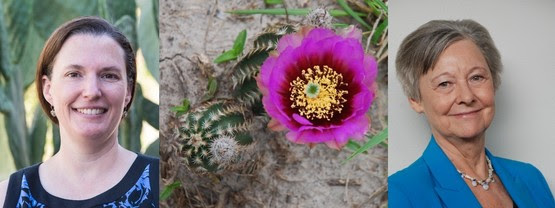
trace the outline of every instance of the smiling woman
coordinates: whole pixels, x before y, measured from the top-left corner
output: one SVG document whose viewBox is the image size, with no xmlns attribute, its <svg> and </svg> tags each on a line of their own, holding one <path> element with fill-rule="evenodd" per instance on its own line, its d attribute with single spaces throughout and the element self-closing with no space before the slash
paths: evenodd
<svg viewBox="0 0 555 208">
<path fill-rule="evenodd" d="M 61 143 L 59 152 L 51 158 L 42 163 L 23 169 L 11 175 L 9 181 L 5 181 L 0 184 L 0 203 L 7 207 L 122 207 L 158 207 L 158 160 L 126 150 L 118 144 L 118 127 L 131 104 L 135 87 L 136 74 L 134 53 L 126 37 L 106 21 L 96 17 L 82 17 L 70 21 L 59 27 L 48 39 L 39 58 L 36 76 L 38 97 L 45 112 L 53 122 L 59 125 Z"/>
<path fill-rule="evenodd" d="M 408 167 L 388 177 L 388 191 L 389 207 L 555 207 L 553 197 L 545 179 L 540 171 L 532 165 L 495 156 L 485 147 L 486 131 L 492 122 L 495 112 L 495 94 L 500 82 L 501 62 L 500 54 L 486 28 L 474 21 L 468 20 L 433 20 L 421 26 L 405 38 L 400 45 L 396 60 L 397 75 L 413 110 L 425 115 L 431 130 L 431 140 L 421 157 Z"/>
</svg>

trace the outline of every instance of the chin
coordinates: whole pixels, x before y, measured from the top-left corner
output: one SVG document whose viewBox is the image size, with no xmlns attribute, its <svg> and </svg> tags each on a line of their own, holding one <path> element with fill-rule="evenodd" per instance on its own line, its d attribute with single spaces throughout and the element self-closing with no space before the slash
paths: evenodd
<svg viewBox="0 0 555 208">
<path fill-rule="evenodd" d="M 82 128 L 77 130 L 76 133 L 78 135 L 85 138 L 91 138 L 95 139 L 108 137 L 108 135 L 110 135 L 110 130 L 112 130 L 111 132 L 115 132 L 113 130 L 113 128 L 109 128 L 105 126 L 90 126 L 86 127 L 82 127 Z"/>
</svg>

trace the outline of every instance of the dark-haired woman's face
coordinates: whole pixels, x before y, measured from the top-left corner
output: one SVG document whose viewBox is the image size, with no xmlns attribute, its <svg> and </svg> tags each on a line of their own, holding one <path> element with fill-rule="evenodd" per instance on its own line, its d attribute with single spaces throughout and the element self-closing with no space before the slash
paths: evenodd
<svg viewBox="0 0 555 208">
<path fill-rule="evenodd" d="M 426 116 L 433 132 L 445 137 L 472 138 L 483 134 L 490 124 L 493 118 L 495 110 L 494 97 L 494 89 L 492 75 L 483 55 L 475 44 L 469 40 L 460 40 L 447 47 L 440 55 L 437 62 L 434 67 L 419 79 L 419 86 L 421 94 L 421 98 L 419 101 L 411 100 L 412 107 L 418 112 L 423 112 Z"/>
<path fill-rule="evenodd" d="M 71 137 L 92 138 L 108 138 L 114 135 L 121 119 L 124 108 L 131 98 L 131 93 L 127 83 L 123 49 L 110 37 L 106 35 L 77 34 L 68 38 L 57 55 L 53 67 L 51 78 L 43 76 L 42 80 L 43 88 L 43 94 L 46 100 L 54 107 L 61 131 Z"/>
</svg>

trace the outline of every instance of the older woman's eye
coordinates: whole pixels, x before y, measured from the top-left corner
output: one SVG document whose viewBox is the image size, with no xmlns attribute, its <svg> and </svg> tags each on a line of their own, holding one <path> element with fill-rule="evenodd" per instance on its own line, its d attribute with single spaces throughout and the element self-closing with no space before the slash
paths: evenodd
<svg viewBox="0 0 555 208">
<path fill-rule="evenodd" d="M 472 76 L 471 79 L 473 81 L 481 81 L 485 79 L 486 78 L 480 75 L 474 75 L 476 76 Z"/>
<path fill-rule="evenodd" d="M 446 81 L 444 82 L 442 82 L 438 84 L 439 89 L 440 88 L 444 88 L 448 87 L 451 83 Z"/>
</svg>

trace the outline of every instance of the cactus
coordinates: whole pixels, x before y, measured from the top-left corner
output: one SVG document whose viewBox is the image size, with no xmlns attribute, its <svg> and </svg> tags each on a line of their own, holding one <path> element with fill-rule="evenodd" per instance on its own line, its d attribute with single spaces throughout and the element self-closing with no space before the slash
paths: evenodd
<svg viewBox="0 0 555 208">
<path fill-rule="evenodd" d="M 251 144 L 253 140 L 249 133 L 251 122 L 250 116 L 247 109 L 243 106 L 236 104 L 230 100 L 220 99 L 204 103 L 180 117 L 179 134 L 180 149 L 186 165 L 199 172 L 214 171 L 226 167 L 235 161 L 240 158 L 240 153 L 244 150 L 247 145 Z"/>
<path fill-rule="evenodd" d="M 292 25 L 276 24 L 268 27 L 260 34 L 256 36 L 253 46 L 244 56 L 239 59 L 233 68 L 234 70 L 232 76 L 234 95 L 240 103 L 251 108 L 256 115 L 258 115 L 264 112 L 261 103 L 261 94 L 258 89 L 255 78 L 259 72 L 262 64 L 266 59 L 271 51 L 275 50 L 279 39 L 284 35 L 295 32 L 296 27 Z"/>
</svg>

